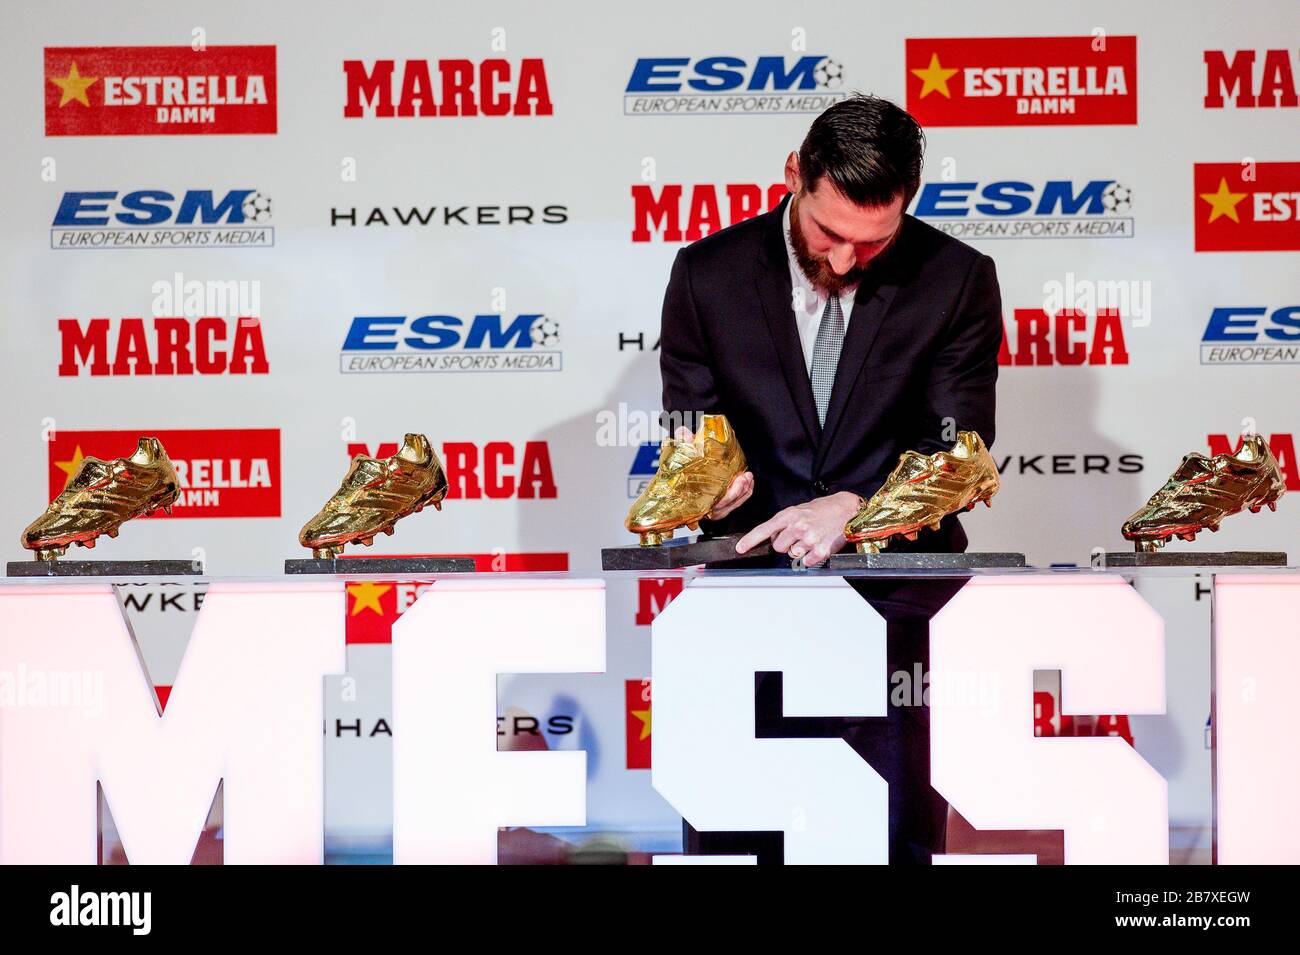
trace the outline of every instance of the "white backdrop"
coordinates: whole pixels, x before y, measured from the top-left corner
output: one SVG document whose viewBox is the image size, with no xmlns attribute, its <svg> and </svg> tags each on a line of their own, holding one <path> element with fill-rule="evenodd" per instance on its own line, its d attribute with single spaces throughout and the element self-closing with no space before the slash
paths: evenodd
<svg viewBox="0 0 1300 955">
<path fill-rule="evenodd" d="M 5 385 L 0 505 L 16 559 L 18 531 L 40 511 L 73 454 L 125 455 L 135 442 L 79 433 L 217 431 L 178 439 L 194 489 L 203 490 L 204 459 L 215 459 L 228 485 L 268 457 L 269 489 L 225 488 L 171 518 L 132 525 L 94 557 L 189 557 L 198 547 L 214 575 L 274 574 L 298 550 L 296 531 L 337 486 L 353 444 L 375 448 L 421 430 L 448 456 L 478 455 L 463 496 L 405 522 L 377 553 L 550 554 L 543 567 L 596 570 L 601 546 L 631 542 L 620 523 L 636 487 L 637 427 L 658 409 L 657 316 L 676 243 L 657 231 L 637 242 L 634 187 L 686 186 L 680 216 L 715 189 L 727 224 L 727 184 L 773 185 L 813 114 L 638 115 L 648 101 L 626 97 L 639 58 L 686 58 L 685 80 L 709 57 L 736 57 L 748 77 L 761 57 L 818 58 L 812 102 L 857 89 L 941 113 L 946 108 L 912 71 L 958 55 L 927 38 L 1136 37 L 1134 123 L 929 126 L 925 184 L 1025 183 L 1036 200 L 1052 181 L 1107 189 L 1104 208 L 1074 215 L 1081 222 L 1128 220 L 1125 237 L 973 240 L 997 262 L 1012 353 L 1017 350 L 1015 310 L 1052 308 L 1053 282 L 1083 298 L 1085 344 L 1098 323 L 1087 282 L 1120 283 L 1127 364 L 1002 368 L 995 459 L 1008 460 L 998 501 L 965 521 L 975 549 L 1025 551 L 1032 563 L 1085 562 L 1094 547 L 1122 549 L 1119 526 L 1189 450 L 1210 450 L 1210 435 L 1235 435 L 1248 418 L 1285 454 L 1297 429 L 1294 362 L 1202 365 L 1202 341 L 1214 308 L 1262 308 L 1257 343 L 1285 346 L 1291 327 L 1266 317 L 1300 303 L 1295 250 L 1284 225 L 1257 222 L 1254 196 L 1235 206 L 1244 243 L 1259 235 L 1277 251 L 1197 252 L 1196 230 L 1218 226 L 1194 179 L 1196 164 L 1300 163 L 1295 106 L 1207 108 L 1206 51 L 1255 51 L 1255 76 L 1277 48 L 1293 93 L 1300 8 L 1280 0 L 1231 10 L 1200 0 L 1170 9 L 1109 2 L 1076 7 L 1003 0 L 994 5 L 852 3 L 794 9 L 778 3 L 535 6 L 527 4 L 90 4 L 10 6 L 0 40 L 5 90 L 5 214 L 0 225 L 0 369 Z M 107 78 L 60 106 L 70 47 L 178 46 L 185 54 L 198 37 L 211 46 L 274 46 L 274 134 L 160 134 L 106 135 L 46 135 L 72 111 L 100 109 Z M 608 675 L 505 680 L 501 702 L 538 718 L 569 717 L 570 733 L 542 733 L 547 746 L 589 748 L 594 826 L 672 830 L 675 821 L 640 769 L 626 770 L 627 682 L 648 676 L 647 627 L 636 625 L 639 593 L 633 581 L 611 584 Z M 71 192 L 254 190 L 265 246 L 226 249 L 56 248 L 55 214 Z M 439 101 L 438 60 L 542 61 L 552 115 L 345 118 L 345 61 L 430 60 Z M 357 316 L 483 315 L 526 320 L 555 370 L 345 374 L 344 344 Z M 266 374 L 115 375 L 64 374 L 60 320 L 109 319 L 109 346 L 139 316 L 154 354 L 153 316 L 224 316 L 228 335 L 246 313 L 257 314 Z M 334 833 L 381 837 L 387 826 L 387 738 L 328 735 Z M 1171 707 L 1182 691 L 1192 702 L 1149 759 L 1205 782 L 1203 656 L 1177 654 L 1179 620 L 1198 635 L 1203 606 L 1187 582 L 1169 596 Z M 388 718 L 387 647 L 383 642 L 349 648 L 360 696 L 335 704 L 344 723 Z M 1216 548 L 1294 549 L 1299 510 L 1285 499 L 1278 513 L 1235 517 L 1212 542 Z M 243 291 L 247 308 L 169 308 L 159 291 L 180 281 Z M 1255 182 L 1232 180 L 1228 192 L 1300 192 L 1300 167 L 1261 167 Z M 169 660 L 193 615 L 154 608 L 153 654 Z M 978 65 L 1013 66 L 1036 45 L 1010 42 Z M 437 208 L 429 226 L 396 224 L 393 208 Z M 611 445 L 599 436 L 601 412 L 634 426 Z M 395 592 L 352 613 L 354 619 L 391 614 Z M 1184 816 L 1195 826 L 1209 815 L 1204 795 L 1190 796 Z M 501 224 L 512 206 L 531 208 L 532 223 Z M 357 225 L 331 225 L 331 213 L 356 210 Z M 444 224 L 443 207 L 464 208 L 465 223 Z M 1291 489 L 1300 489 L 1294 457 L 1284 460 Z M 522 349 L 486 349 L 502 365 Z M 391 224 L 363 225 L 378 206 Z M 270 429 L 255 440 L 229 429 Z"/>
</svg>

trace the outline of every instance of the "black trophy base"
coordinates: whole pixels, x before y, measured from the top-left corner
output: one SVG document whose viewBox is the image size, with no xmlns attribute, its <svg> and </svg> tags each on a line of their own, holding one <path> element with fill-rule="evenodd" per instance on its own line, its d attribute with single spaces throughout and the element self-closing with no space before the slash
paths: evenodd
<svg viewBox="0 0 1300 955">
<path fill-rule="evenodd" d="M 12 561 L 7 563 L 7 576 L 27 578 L 46 577 L 159 577 L 196 576 L 204 574 L 202 562 L 191 560 L 75 560 L 57 559 L 48 560 Z"/>
<path fill-rule="evenodd" d="M 1104 558 L 1106 567 L 1134 568 L 1149 567 L 1274 567 L 1287 565 L 1287 554 L 1283 552 L 1244 551 L 1224 552 L 1129 552 L 1107 552 Z"/>
<path fill-rule="evenodd" d="M 646 546 L 636 545 L 620 547 L 602 548 L 602 570 L 611 571 L 662 570 L 676 569 L 708 563 L 743 560 L 772 556 L 770 542 L 763 542 L 743 555 L 738 555 L 734 547 L 743 535 L 731 535 L 713 538 L 675 538 L 661 544 Z"/>
<path fill-rule="evenodd" d="M 1026 562 L 1024 553 L 995 552 L 942 553 L 909 552 L 849 553 L 832 555 L 828 564 L 832 570 L 866 569 L 893 570 L 958 570 L 984 568 L 1025 568 Z"/>
<path fill-rule="evenodd" d="M 475 571 L 475 560 L 469 557 L 350 557 L 286 559 L 284 563 L 285 575 L 320 574 L 365 574 L 420 575 L 462 573 L 471 573 Z"/>
</svg>

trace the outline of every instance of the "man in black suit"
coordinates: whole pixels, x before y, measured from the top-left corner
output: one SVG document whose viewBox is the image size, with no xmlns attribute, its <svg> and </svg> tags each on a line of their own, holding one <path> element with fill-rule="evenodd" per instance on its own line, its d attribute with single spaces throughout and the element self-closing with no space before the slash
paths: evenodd
<svg viewBox="0 0 1300 955">
<path fill-rule="evenodd" d="M 736 479 L 710 515 L 709 533 L 743 533 L 738 554 L 767 539 L 776 551 L 814 567 L 845 547 L 844 525 L 883 482 L 905 449 L 929 453 L 953 447 L 957 430 L 976 430 L 988 445 L 993 444 L 997 358 L 1002 336 L 1000 292 L 992 259 L 904 213 L 919 186 L 923 148 L 921 128 L 908 113 L 880 97 L 854 96 L 831 107 L 814 121 L 800 149 L 785 160 L 785 182 L 791 193 L 777 209 L 711 235 L 678 252 L 661 313 L 661 364 L 664 410 L 680 421 L 702 412 L 728 415 L 751 468 Z M 891 861 L 926 861 L 941 839 L 945 809 L 928 785 L 928 713 L 891 711 L 888 721 L 806 721 L 781 718 L 779 678 L 759 680 L 757 712 L 759 736 L 841 735 L 891 783 Z M 928 618 L 956 589 L 947 582 L 853 583 L 889 622 L 890 673 L 928 662 Z M 934 532 L 923 530 L 914 544 L 895 538 L 889 550 L 964 551 L 968 540 L 955 515 Z M 771 858 L 761 838 L 688 832 L 688 852 L 756 851 Z"/>
</svg>

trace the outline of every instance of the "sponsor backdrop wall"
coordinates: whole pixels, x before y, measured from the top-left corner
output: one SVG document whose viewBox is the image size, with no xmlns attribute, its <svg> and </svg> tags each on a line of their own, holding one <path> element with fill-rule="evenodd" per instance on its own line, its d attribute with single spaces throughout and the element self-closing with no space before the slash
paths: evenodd
<svg viewBox="0 0 1300 955">
<path fill-rule="evenodd" d="M 214 575 L 273 575 L 298 550 L 296 530 L 335 489 L 353 452 L 392 453 L 405 431 L 424 431 L 441 451 L 452 485 L 444 511 L 410 518 L 375 552 L 479 554 L 481 570 L 597 570 L 600 546 L 630 542 L 620 520 L 654 465 L 658 312 L 672 257 L 684 243 L 762 211 L 781 198 L 781 165 L 818 111 L 852 91 L 876 92 L 908 106 L 926 127 L 929 145 L 922 189 L 910 211 L 995 257 L 1006 323 L 996 446 L 1005 484 L 995 506 L 966 520 L 975 549 L 1026 551 L 1032 563 L 1087 562 L 1093 548 L 1121 548 L 1119 525 L 1190 450 L 1225 451 L 1245 425 L 1266 434 L 1297 491 L 1295 374 L 1300 357 L 1300 107 L 1300 9 L 1291 3 L 1068 6 L 1038 3 L 685 4 L 654 4 L 106 4 L 10 5 L 0 37 L 5 97 L 0 350 L 6 399 L 0 515 L 16 559 L 19 534 L 87 455 L 123 456 L 141 434 L 159 435 L 184 476 L 187 494 L 172 516 L 133 524 L 94 556 L 203 558 Z M 588 749 L 593 829 L 658 831 L 670 845 L 678 819 L 649 786 L 649 623 L 681 581 L 611 581 L 608 674 L 501 680 L 501 745 Z M 382 846 L 390 824 L 388 631 L 417 588 L 398 581 L 349 589 L 350 679 L 332 687 L 326 731 L 332 845 Z M 1186 580 L 1149 593 L 1170 626 L 1170 717 L 1108 721 L 1171 779 L 1171 819 L 1201 840 L 1208 822 L 1208 605 L 1202 588 Z M 171 682 L 202 588 L 157 585 L 122 589 L 156 683 Z M 1295 549 L 1298 506 L 1285 499 L 1278 513 L 1233 518 L 1213 542 L 1224 549 Z"/>
</svg>

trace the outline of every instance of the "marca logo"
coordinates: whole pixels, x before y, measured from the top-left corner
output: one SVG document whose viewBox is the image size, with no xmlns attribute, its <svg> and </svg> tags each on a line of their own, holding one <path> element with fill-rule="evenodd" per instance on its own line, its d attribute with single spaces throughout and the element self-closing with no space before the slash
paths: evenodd
<svg viewBox="0 0 1300 955">
<path fill-rule="evenodd" d="M 1237 163 L 1199 163 L 1194 166 L 1195 251 L 1300 251 L 1300 162 L 1262 162 L 1247 166 Z"/>
<path fill-rule="evenodd" d="M 518 453 L 514 444 L 502 441 L 488 442 L 480 446 L 474 443 L 449 441 L 442 444 L 441 459 L 449 486 L 447 499 L 555 499 L 557 492 L 547 441 L 529 441 L 524 443 L 522 453 Z M 348 458 L 360 454 L 381 458 L 396 454 L 399 449 L 398 443 L 382 443 L 372 452 L 363 443 L 348 443 Z"/>
<path fill-rule="evenodd" d="M 343 345 L 339 371 L 350 374 L 445 372 L 562 371 L 562 352 L 558 349 L 559 327 L 557 320 L 540 313 L 525 313 L 511 319 L 495 314 L 474 315 L 469 321 L 453 315 L 395 316 L 354 316 Z"/>
<path fill-rule="evenodd" d="M 1287 364 L 1300 363 L 1300 305 L 1271 309 L 1261 306 L 1219 307 L 1213 309 L 1201 341 L 1201 364 Z"/>
<path fill-rule="evenodd" d="M 1300 104 L 1300 92 L 1291 60 L 1297 51 L 1282 49 L 1263 50 L 1235 50 L 1230 61 L 1223 50 L 1207 50 L 1203 55 L 1206 68 L 1206 88 L 1204 103 L 1205 108 L 1224 108 L 1226 100 L 1231 99 L 1236 108 L 1293 108 Z"/>
<path fill-rule="evenodd" d="M 1087 311 L 1076 309 L 1064 309 L 1053 314 L 1041 309 L 1016 309 L 1013 313 L 1014 332 L 1005 328 L 998 358 L 1000 366 L 1033 366 L 1128 365 L 1129 359 L 1120 312 L 1115 309 L 1098 309 L 1094 321 Z M 1014 353 L 1010 346 L 1014 339 Z"/>
<path fill-rule="evenodd" d="M 189 47 L 47 47 L 44 52 L 46 135 L 275 134 L 277 127 L 276 104 L 276 48 L 272 46 L 213 46 L 197 52 Z"/>
<path fill-rule="evenodd" d="M 170 516 L 159 510 L 152 516 L 159 518 L 279 517 L 281 513 L 280 492 L 280 433 L 278 429 L 155 430 L 135 429 L 114 431 L 58 431 L 48 443 L 48 483 L 51 500 L 58 495 L 79 468 L 85 455 L 109 460 L 132 453 L 140 434 L 159 438 L 177 472 L 182 489 Z"/>
<path fill-rule="evenodd" d="M 963 239 L 1128 238 L 1134 236 L 1134 220 L 1128 213 L 1133 203 L 1132 190 L 1116 180 L 1106 179 L 1076 183 L 1069 180 L 1049 180 L 1040 184 L 1015 180 L 923 183 L 911 214 L 927 221 L 945 233 Z"/>
<path fill-rule="evenodd" d="M 635 619 L 636 626 L 649 626 L 654 620 L 683 590 L 683 578 L 643 578 L 638 578 L 638 603 Z"/>
<path fill-rule="evenodd" d="M 784 183 L 775 183 L 765 188 L 756 184 L 742 183 L 720 187 L 710 184 L 683 185 L 671 184 L 662 186 L 657 196 L 652 185 L 636 184 L 631 187 L 634 221 L 632 242 L 647 242 L 656 237 L 668 242 L 694 241 L 732 225 L 776 208 L 788 191 Z"/>
<path fill-rule="evenodd" d="M 630 499 L 639 497 L 652 477 L 657 472 L 661 446 L 660 442 L 645 442 L 639 446 L 628 476 L 628 495 Z"/>
<path fill-rule="evenodd" d="M 1275 433 L 1268 436 L 1267 443 L 1277 461 L 1284 477 L 1286 489 L 1290 491 L 1300 491 L 1300 470 L 1297 466 L 1296 451 L 1292 433 Z M 1208 452 L 1210 456 L 1233 453 L 1240 449 L 1241 439 L 1235 436 L 1231 438 L 1223 434 L 1208 434 L 1207 439 Z"/>
<path fill-rule="evenodd" d="M 843 84 L 843 65 L 825 55 L 806 55 L 791 60 L 783 56 L 757 56 L 752 65 L 744 58 L 733 56 L 639 58 L 635 63 L 624 94 L 624 115 L 673 115 L 819 113 L 847 96 L 837 91 Z"/>
<path fill-rule="evenodd" d="M 399 72 L 395 60 L 376 60 L 369 69 L 362 60 L 345 60 L 343 66 L 346 82 L 346 102 L 343 113 L 346 118 L 373 117 L 432 117 L 553 115 L 543 59 L 523 58 L 515 67 L 506 59 L 492 58 L 476 62 L 467 59 L 405 60 Z M 433 75 L 438 77 L 436 102 Z"/>
<path fill-rule="evenodd" d="M 93 318 L 84 323 L 74 318 L 60 319 L 61 357 L 58 372 L 60 376 L 76 377 L 85 369 L 90 376 L 267 374 L 269 370 L 260 322 L 254 318 L 243 318 L 230 321 L 216 317 L 193 319 L 181 317 L 156 317 L 148 328 L 144 318 L 124 318 L 114 324 L 109 318 Z"/>
<path fill-rule="evenodd" d="M 123 193 L 115 191 L 65 192 L 52 221 L 51 242 L 52 249 L 117 248 L 156 248 L 267 247 L 274 245 L 274 228 L 268 225 L 271 215 L 271 199 L 254 188 L 229 190 L 222 195 L 212 190 L 188 190 L 178 195 L 164 190 L 146 189 Z"/>
<path fill-rule="evenodd" d="M 568 220 L 568 209 L 566 205 L 554 204 L 539 207 L 523 204 L 503 205 L 450 205 L 371 207 L 332 207 L 330 211 L 330 227 L 342 225 L 372 227 L 402 226 L 427 227 L 482 226 L 552 224 L 565 224 Z"/>
<path fill-rule="evenodd" d="M 635 680 L 625 680 L 626 740 L 626 769 L 651 769 L 652 692 L 650 679 Z"/>
<path fill-rule="evenodd" d="M 1076 125 L 1137 124 L 1137 45 L 1135 36 L 1061 37 L 906 39 L 907 110 L 924 126 Z"/>
<path fill-rule="evenodd" d="M 393 623 L 433 584 L 401 581 L 365 581 L 346 584 L 348 608 L 345 627 L 346 639 L 348 644 L 391 644 Z M 443 554 L 418 556 L 471 557 L 475 560 L 475 571 L 480 573 L 503 572 L 568 572 L 568 553 L 512 553 L 498 552 L 487 554 Z"/>
</svg>

